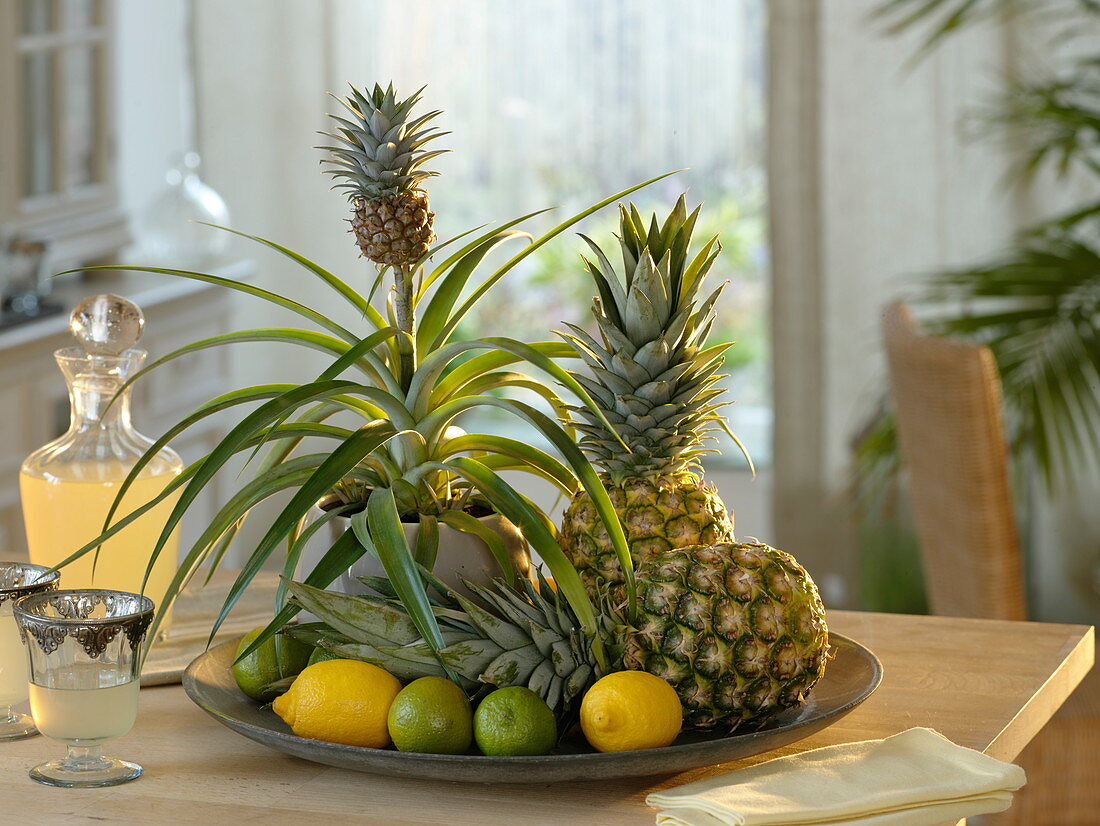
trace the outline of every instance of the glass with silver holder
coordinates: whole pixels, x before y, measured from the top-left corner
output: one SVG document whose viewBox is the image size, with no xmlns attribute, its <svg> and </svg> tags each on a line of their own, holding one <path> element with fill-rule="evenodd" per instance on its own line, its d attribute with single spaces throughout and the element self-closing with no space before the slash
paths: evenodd
<svg viewBox="0 0 1100 826">
<path fill-rule="evenodd" d="M 27 657 L 13 613 L 14 604 L 24 597 L 57 589 L 61 575 L 43 566 L 20 562 L 0 562 L 0 741 L 21 739 L 38 733 L 33 720 L 29 715 L 15 711 L 14 706 L 28 701 L 28 680 Z"/>
<path fill-rule="evenodd" d="M 129 592 L 97 589 L 79 589 L 42 593 L 19 600 L 15 607 L 15 617 L 23 636 L 29 659 L 31 709 L 40 733 L 68 746 L 66 757 L 41 764 L 30 771 L 31 778 L 44 784 L 65 787 L 96 787 L 117 785 L 140 777 L 143 769 L 137 764 L 103 756 L 102 745 L 128 732 L 136 720 L 143 642 L 154 612 L 154 602 L 147 597 Z"/>
</svg>

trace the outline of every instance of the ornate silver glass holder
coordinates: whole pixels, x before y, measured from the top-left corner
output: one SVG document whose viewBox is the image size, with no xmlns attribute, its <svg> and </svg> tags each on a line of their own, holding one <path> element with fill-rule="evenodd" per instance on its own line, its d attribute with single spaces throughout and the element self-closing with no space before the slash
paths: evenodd
<svg viewBox="0 0 1100 826">
<path fill-rule="evenodd" d="M 16 740 L 35 735 L 38 731 L 31 716 L 14 710 L 14 706 L 28 701 L 28 667 L 26 653 L 21 642 L 21 635 L 13 615 L 14 604 L 24 597 L 53 590 L 59 586 L 60 574 L 43 566 L 20 562 L 0 562 L 0 741 Z"/>
<path fill-rule="evenodd" d="M 43 593 L 20 600 L 13 610 L 28 653 L 32 713 L 41 733 L 68 746 L 67 757 L 43 763 L 30 771 L 31 778 L 46 785 L 87 788 L 117 785 L 141 776 L 143 769 L 137 764 L 103 756 L 101 745 L 128 732 L 136 718 L 143 641 L 154 615 L 154 601 L 137 593 L 100 589 L 78 589 Z"/>
</svg>

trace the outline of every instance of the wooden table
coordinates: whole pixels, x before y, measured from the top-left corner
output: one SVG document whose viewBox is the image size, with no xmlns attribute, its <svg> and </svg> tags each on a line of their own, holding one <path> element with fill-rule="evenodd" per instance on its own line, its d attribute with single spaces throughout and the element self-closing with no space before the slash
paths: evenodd
<svg viewBox="0 0 1100 826">
<path fill-rule="evenodd" d="M 0 746 L 0 798 L 4 815 L 25 823 L 244 824 L 321 823 L 436 824 L 498 824 L 536 826 L 547 824 L 653 824 L 655 814 L 643 804 L 646 793 L 788 753 L 844 742 L 883 737 L 914 726 L 931 726 L 956 742 L 1011 761 L 1058 708 L 1092 665 L 1094 647 L 1091 627 L 953 619 L 833 611 L 830 626 L 872 648 L 884 663 L 885 678 L 877 693 L 844 720 L 805 741 L 758 758 L 669 777 L 549 786 L 486 786 L 391 779 L 313 764 L 268 750 L 227 730 L 190 703 L 179 686 L 143 688 L 136 729 L 107 748 L 110 754 L 142 763 L 147 775 L 133 783 L 112 789 L 76 791 L 41 787 L 28 779 L 25 772 L 38 762 L 59 755 L 63 748 L 40 737 Z"/>
</svg>

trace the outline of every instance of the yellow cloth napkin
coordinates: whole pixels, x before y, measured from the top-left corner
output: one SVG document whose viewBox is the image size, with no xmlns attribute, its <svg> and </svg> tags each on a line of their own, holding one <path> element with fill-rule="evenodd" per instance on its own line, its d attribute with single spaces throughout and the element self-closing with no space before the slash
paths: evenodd
<svg viewBox="0 0 1100 826">
<path fill-rule="evenodd" d="M 914 728 L 885 739 L 832 746 L 782 758 L 648 795 L 646 803 L 658 810 L 657 826 L 930 826 L 980 814 L 1003 811 L 1011 805 L 1012 793 L 1027 782 L 1023 769 L 956 744 L 928 728 Z"/>
</svg>

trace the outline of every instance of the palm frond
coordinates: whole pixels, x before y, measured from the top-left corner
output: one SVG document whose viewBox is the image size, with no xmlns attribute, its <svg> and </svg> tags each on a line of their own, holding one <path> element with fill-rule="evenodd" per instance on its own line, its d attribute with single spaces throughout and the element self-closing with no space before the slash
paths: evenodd
<svg viewBox="0 0 1100 826">
<path fill-rule="evenodd" d="M 1100 178 L 1100 62 L 1080 61 L 1057 75 L 1009 82 L 1004 92 L 983 115 L 987 125 L 1001 134 L 1018 153 L 1012 174 L 1021 180 L 1029 180 L 1040 170 L 1051 169 L 1062 179 L 1077 169 Z"/>
<path fill-rule="evenodd" d="M 1073 483 L 1073 471 L 1100 457 L 1100 303 L 1100 249 L 1066 232 L 1028 239 L 1014 254 L 993 265 L 949 271 L 933 278 L 919 302 L 932 312 L 931 330 L 939 334 L 961 336 L 987 344 L 994 354 L 1003 383 L 1008 423 L 1015 450 L 1031 453 L 1051 490 Z"/>
<path fill-rule="evenodd" d="M 947 37 L 978 22 L 1000 15 L 1015 14 L 1041 6 L 1049 0 L 885 0 L 869 15 L 873 21 L 884 25 L 886 34 L 896 35 L 913 28 L 924 27 L 925 35 L 914 57 L 914 61 L 918 61 L 926 56 Z"/>
</svg>

